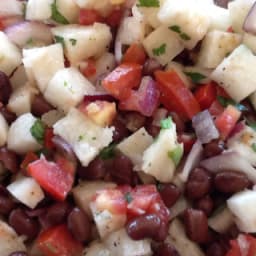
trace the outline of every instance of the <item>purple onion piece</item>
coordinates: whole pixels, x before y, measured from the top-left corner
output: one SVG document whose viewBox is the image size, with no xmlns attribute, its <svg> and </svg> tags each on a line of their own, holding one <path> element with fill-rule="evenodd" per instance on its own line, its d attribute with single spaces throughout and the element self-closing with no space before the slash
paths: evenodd
<svg viewBox="0 0 256 256">
<path fill-rule="evenodd" d="M 195 116 L 194 116 L 192 120 L 192 124 L 195 130 L 197 137 L 200 141 L 202 143 L 208 143 L 213 140 L 218 138 L 219 137 L 219 133 L 210 114 L 208 110 L 206 110 L 204 111 L 199 113 Z"/>
<path fill-rule="evenodd" d="M 246 17 L 243 25 L 243 29 L 244 31 L 249 33 L 252 34 L 256 35 L 256 2 L 255 2 L 252 7 L 248 13 L 247 17 Z"/>
</svg>

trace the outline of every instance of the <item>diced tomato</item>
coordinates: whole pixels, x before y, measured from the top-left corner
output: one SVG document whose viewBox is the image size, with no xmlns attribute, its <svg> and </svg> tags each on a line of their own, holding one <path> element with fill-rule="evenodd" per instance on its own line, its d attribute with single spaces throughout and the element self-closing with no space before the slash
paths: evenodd
<svg viewBox="0 0 256 256">
<path fill-rule="evenodd" d="M 96 22 L 103 22 L 104 20 L 104 19 L 100 14 L 100 13 L 95 10 L 91 9 L 80 9 L 79 16 L 79 24 L 84 25 L 91 25 L 95 23 Z"/>
<path fill-rule="evenodd" d="M 240 234 L 238 239 L 234 240 L 231 240 L 230 243 L 231 248 L 230 249 L 227 253 L 226 256 L 255 256 L 256 254 L 256 238 L 250 235 Z M 240 248 L 240 246 L 238 240 L 239 239 L 243 240 L 242 245 L 240 245 L 244 248 Z M 247 254 L 246 252 L 247 250 Z"/>
<path fill-rule="evenodd" d="M 224 111 L 224 107 L 220 104 L 218 100 L 215 100 L 211 105 L 209 109 L 210 114 L 213 116 L 215 116 L 215 117 L 219 115 Z"/>
<path fill-rule="evenodd" d="M 20 166 L 22 170 L 26 170 L 27 166 L 31 163 L 37 160 L 38 160 L 38 156 L 33 152 L 28 152 L 25 156 L 25 157 L 22 162 Z"/>
<path fill-rule="evenodd" d="M 53 135 L 54 137 L 53 129 L 51 128 L 47 128 L 45 132 L 44 139 L 44 145 L 46 149 L 53 149 L 55 146 L 53 142 L 52 141 Z"/>
<path fill-rule="evenodd" d="M 80 70 L 83 75 L 88 78 L 89 78 L 96 74 L 96 64 L 94 59 L 89 59 L 85 62 L 87 63 L 83 66 L 83 65 L 80 66 Z"/>
<path fill-rule="evenodd" d="M 123 10 L 120 8 L 115 8 L 106 19 L 106 23 L 110 26 L 112 27 L 116 27 L 119 26 L 121 20 L 123 15 Z"/>
<path fill-rule="evenodd" d="M 55 154 L 55 155 L 54 159 L 57 164 L 60 168 L 66 172 L 71 174 L 72 175 L 76 174 L 75 173 L 76 167 L 76 163 L 69 160 L 63 156 L 59 154 Z"/>
<path fill-rule="evenodd" d="M 240 117 L 241 113 L 238 109 L 231 105 L 229 105 L 224 111 L 224 112 L 217 117 L 215 121 L 215 124 L 220 133 L 220 136 L 223 140 L 226 139 L 231 132 L 235 126 Z"/>
<path fill-rule="evenodd" d="M 124 197 L 123 193 L 118 189 L 106 189 L 104 190 L 100 190 L 100 191 L 96 193 L 94 200 L 96 208 L 100 211 L 107 210 L 112 213 L 115 214 L 126 214 L 127 202 Z"/>
<path fill-rule="evenodd" d="M 115 69 L 106 77 L 102 80 L 102 84 L 105 89 L 112 95 L 116 98 L 122 100 L 127 99 L 131 94 L 131 89 L 136 87 L 140 84 L 142 73 L 142 66 L 137 64 L 130 63 L 126 63 L 120 65 Z"/>
<path fill-rule="evenodd" d="M 230 98 L 230 97 L 226 91 L 221 87 L 217 85 L 216 88 L 218 97 L 219 96 L 221 96 L 226 98 Z"/>
<path fill-rule="evenodd" d="M 227 30 L 227 32 L 232 33 L 234 33 L 234 31 L 231 25 Z"/>
<path fill-rule="evenodd" d="M 128 48 L 123 57 L 122 62 L 125 63 L 133 63 L 143 65 L 145 62 L 146 58 L 146 54 L 142 45 L 134 43 Z"/>
<path fill-rule="evenodd" d="M 179 143 L 183 143 L 184 147 L 184 151 L 186 154 L 189 153 L 192 147 L 196 140 L 196 138 L 194 134 L 193 134 L 181 133 L 183 134 L 178 134 L 178 141 Z"/>
<path fill-rule="evenodd" d="M 208 109 L 216 99 L 217 93 L 216 87 L 214 83 L 210 82 L 210 83 L 199 86 L 197 90 L 196 90 L 194 94 L 196 99 L 198 102 L 202 110 Z"/>
<path fill-rule="evenodd" d="M 192 93 L 185 85 L 176 72 L 172 70 L 168 71 L 155 71 L 155 75 L 161 94 L 161 98 L 160 100 L 165 107 L 170 111 L 174 111 L 182 117 L 188 119 L 192 119 L 193 116 L 200 112 L 200 107 L 197 101 Z"/>
<path fill-rule="evenodd" d="M 82 254 L 83 248 L 82 244 L 73 238 L 73 237 L 70 233 L 66 225 L 62 224 L 62 225 L 55 226 L 48 229 L 42 232 L 37 239 L 36 244 L 40 251 L 46 256 L 79 256 Z"/>
<path fill-rule="evenodd" d="M 155 185 L 139 185 L 134 188 L 129 194 L 130 198 L 130 202 L 128 203 L 127 210 L 128 219 L 134 218 L 134 217 L 145 214 L 146 213 L 153 213 L 159 216 L 160 219 L 165 223 L 167 223 L 169 218 L 169 211 L 165 205 L 164 204 L 158 191 L 157 190 Z"/>
<path fill-rule="evenodd" d="M 64 201 L 68 193 L 72 188 L 73 183 L 74 179 L 74 174 L 71 173 L 63 169 L 58 165 L 56 163 L 47 161 L 47 160 L 42 158 L 29 164 L 27 169 L 29 174 L 38 182 L 43 189 L 44 189 L 52 196 L 57 200 Z"/>
</svg>

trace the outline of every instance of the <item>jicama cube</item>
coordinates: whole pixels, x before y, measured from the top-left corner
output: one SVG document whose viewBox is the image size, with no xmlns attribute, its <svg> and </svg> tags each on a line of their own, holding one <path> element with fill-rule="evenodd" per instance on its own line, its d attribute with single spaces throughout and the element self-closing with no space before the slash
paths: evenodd
<svg viewBox="0 0 256 256">
<path fill-rule="evenodd" d="M 21 1 L 17 0 L 9 0 L 7 1 L 0 1 L 0 16 L 2 17 L 9 16 L 22 15 L 23 5 Z"/>
<path fill-rule="evenodd" d="M 54 133 L 64 138 L 73 148 L 82 165 L 86 167 L 96 156 L 103 148 L 109 145 L 112 141 L 113 132 L 113 128 L 104 128 L 97 125 L 77 109 L 72 108 L 67 115 L 62 119 L 57 122 L 54 126 Z"/>
<path fill-rule="evenodd" d="M 255 204 L 256 196 L 256 191 L 249 190 L 245 190 L 234 195 L 226 201 L 229 209 L 235 217 L 235 222 L 238 227 L 242 232 L 255 233 L 256 231 L 256 209 L 254 205 Z"/>
<path fill-rule="evenodd" d="M 231 53 L 241 42 L 242 38 L 239 34 L 231 33 L 215 30 L 208 33 L 207 34 L 202 42 L 202 45 L 198 56 L 197 65 L 201 67 L 212 69 L 217 67 L 227 55 Z"/>
<path fill-rule="evenodd" d="M 211 78 L 227 91 L 227 92 L 234 100 L 238 102 L 242 100 L 248 96 L 256 90 L 256 80 L 254 68 L 256 65 L 256 57 L 245 45 L 241 45 L 235 49 L 228 57 L 223 60 L 219 66 L 215 69 L 211 75 Z"/>
<path fill-rule="evenodd" d="M 54 75 L 57 71 L 64 68 L 64 56 L 62 47 L 60 43 L 54 44 L 49 46 L 23 50 L 23 57 L 24 55 L 23 61 L 29 81 L 32 84 L 36 83 L 41 92 L 44 92 L 49 82 Z"/>
<path fill-rule="evenodd" d="M 1 113 L 0 115 L 0 147 L 4 146 L 7 140 L 8 128 L 8 124 L 3 115 Z"/>
<path fill-rule="evenodd" d="M 180 53 L 181 53 L 184 48 L 184 47 L 181 42 L 179 37 L 175 32 L 171 31 L 168 27 L 164 26 L 160 26 L 146 37 L 143 42 L 143 44 L 145 48 L 148 55 L 152 58 L 156 59 L 160 64 L 165 65 Z"/>
<path fill-rule="evenodd" d="M 256 0 L 235 0 L 237 1 L 233 1 L 229 2 L 228 7 L 230 17 L 233 31 L 237 33 L 243 33 L 243 25 L 246 17 L 255 1 Z"/>
<path fill-rule="evenodd" d="M 151 247 L 150 244 L 150 240 L 146 239 L 138 240 L 139 241 L 133 240 L 128 236 L 128 235 L 125 229 L 121 229 L 109 235 L 104 241 L 104 243 L 110 252 L 110 256 L 148 256 L 152 255 Z"/>
<path fill-rule="evenodd" d="M 12 150 L 17 153 L 20 154 L 24 154 L 30 151 L 36 151 L 40 149 L 42 147 L 32 135 L 30 129 L 31 131 L 31 128 L 34 124 L 37 119 L 30 113 L 26 113 L 17 118 L 11 125 L 9 129 L 7 141 L 7 145 L 8 149 Z"/>
<path fill-rule="evenodd" d="M 1 40 L 0 49 L 0 70 L 5 73 L 9 76 L 14 70 L 14 69 L 20 65 L 22 61 L 21 62 L 22 57 L 19 49 L 9 40 L 7 36 L 4 32 L 0 31 L 0 42 Z"/>
<path fill-rule="evenodd" d="M 25 16 L 26 14 L 26 20 L 38 20 L 38 21 L 50 19 L 51 15 L 52 15 L 51 4 L 52 4 L 54 0 L 28 0 L 27 2 Z"/>
<path fill-rule="evenodd" d="M 83 251 L 83 255 L 90 256 L 111 256 L 110 253 L 110 252 L 103 243 L 97 242 L 93 242 L 93 243 L 88 246 L 90 247 L 85 248 L 84 253 Z"/>
<path fill-rule="evenodd" d="M 244 33 L 243 36 L 243 38 L 242 43 L 248 47 L 255 55 L 256 53 L 256 36 L 248 33 Z"/>
<path fill-rule="evenodd" d="M 57 71 L 53 77 L 49 82 L 47 87 L 44 93 L 45 99 L 54 106 L 63 111 L 66 112 L 72 107 L 75 107 L 83 98 L 84 94 L 92 94 L 96 91 L 94 87 L 74 66 L 69 68 L 65 68 Z"/>
<path fill-rule="evenodd" d="M 176 169 L 176 166 L 181 158 L 183 153 L 183 144 L 179 144 L 177 141 L 176 127 L 174 123 L 171 123 L 169 128 L 161 130 L 159 135 L 154 143 L 149 146 L 144 152 L 143 157 L 143 161 L 141 170 L 148 174 L 154 176 L 158 181 L 163 182 L 169 182 L 172 180 L 174 173 Z"/>
<path fill-rule="evenodd" d="M 23 241 L 24 238 L 18 236 L 17 234 L 12 227 L 5 223 L 7 222 L 0 220 L 0 255 L 3 256 L 8 256 L 15 252 L 19 251 L 26 252 L 26 247 Z"/>
<path fill-rule="evenodd" d="M 150 136 L 147 132 L 144 127 L 143 127 L 117 145 L 117 148 L 124 154 L 129 157 L 135 166 L 135 167 L 139 168 L 141 167 L 142 159 L 143 152 L 152 144 L 153 140 L 152 136 Z"/>
<path fill-rule="evenodd" d="M 27 78 L 26 72 L 24 66 L 22 65 L 20 65 L 14 72 L 10 79 L 10 82 L 13 90 L 17 89 L 16 88 L 24 86 L 28 79 Z"/>
<path fill-rule="evenodd" d="M 59 12 L 67 19 L 69 23 L 77 23 L 78 21 L 79 12 L 79 8 L 77 4 L 76 4 L 74 0 L 56 0 L 56 7 Z"/>
<path fill-rule="evenodd" d="M 38 203 L 44 199 L 44 193 L 40 186 L 35 180 L 34 178 L 28 177 L 23 177 L 19 178 L 15 181 L 11 183 L 7 186 L 7 189 L 13 197 L 14 197 L 22 203 L 32 209 L 35 208 Z"/>
<path fill-rule="evenodd" d="M 100 56 L 107 51 L 109 45 L 112 38 L 111 34 L 110 29 L 107 25 L 99 23 L 95 23 L 90 26 L 72 25 L 60 26 L 52 28 L 52 32 L 57 42 L 61 42 L 63 44 L 66 56 L 73 65 L 81 61 L 91 57 L 96 57 Z"/>
<path fill-rule="evenodd" d="M 166 0 L 161 7 L 158 16 L 159 20 L 164 24 L 174 31 L 180 38 L 183 42 L 186 48 L 191 49 L 195 47 L 195 46 L 206 34 L 210 24 L 210 18 L 208 14 L 205 9 L 204 5 L 194 0 L 186 1 L 188 0 L 178 0 L 180 1 L 172 0 Z"/>
</svg>

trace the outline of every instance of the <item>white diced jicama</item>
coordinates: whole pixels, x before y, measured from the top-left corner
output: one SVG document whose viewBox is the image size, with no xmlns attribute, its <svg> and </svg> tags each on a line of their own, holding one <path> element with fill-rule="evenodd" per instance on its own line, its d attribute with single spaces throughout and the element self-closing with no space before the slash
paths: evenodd
<svg viewBox="0 0 256 256">
<path fill-rule="evenodd" d="M 12 76 L 10 78 L 10 82 L 13 90 L 14 90 L 19 87 L 24 86 L 28 79 L 27 78 L 26 72 L 24 66 L 22 65 L 20 65 L 14 72 Z"/>
<path fill-rule="evenodd" d="M 256 66 L 256 57 L 245 45 L 241 45 L 235 49 L 230 55 L 221 62 L 211 75 L 211 78 L 227 91 L 227 92 L 235 101 L 239 102 L 247 97 L 256 90 L 256 79 L 254 67 Z"/>
<path fill-rule="evenodd" d="M 56 2 L 56 6 L 58 10 L 61 14 L 62 15 L 70 22 L 68 23 L 77 23 L 78 21 L 79 11 L 79 7 L 75 2 L 74 0 L 57 0 Z"/>
<path fill-rule="evenodd" d="M 4 1 L 0 1 L 0 16 L 2 17 L 9 16 L 22 15 L 23 11 L 23 3 L 21 1 L 17 0 L 10 0 L 6 1 L 2 0 Z"/>
<path fill-rule="evenodd" d="M 40 186 L 33 178 L 29 177 L 21 177 L 7 186 L 7 189 L 13 197 L 14 197 L 22 203 L 32 209 L 35 208 L 38 203 L 44 199 L 44 193 Z"/>
<path fill-rule="evenodd" d="M 256 53 L 256 36 L 248 33 L 244 33 L 243 36 L 243 38 L 242 43 L 248 47 L 255 55 Z"/>
<path fill-rule="evenodd" d="M 54 0 L 28 0 L 27 2 L 26 9 L 26 13 L 25 13 L 27 21 L 28 20 L 34 20 L 43 21 L 51 18 L 52 13 L 51 6 Z"/>
<path fill-rule="evenodd" d="M 38 150 L 42 147 L 36 140 L 32 135 L 30 130 L 31 128 L 34 124 L 37 119 L 30 113 L 26 113 L 17 118 L 11 125 L 9 129 L 7 140 L 7 145 L 8 149 L 12 150 L 17 153 L 22 154 L 24 154 L 30 151 L 34 151 Z"/>
<path fill-rule="evenodd" d="M 111 256 L 110 253 L 110 252 L 103 243 L 98 242 L 94 242 L 87 247 L 85 249 L 83 253 L 83 255 L 90 256 Z"/>
<path fill-rule="evenodd" d="M 3 115 L 1 113 L 0 115 L 0 147 L 4 146 L 6 144 L 8 132 L 8 124 Z"/>
</svg>

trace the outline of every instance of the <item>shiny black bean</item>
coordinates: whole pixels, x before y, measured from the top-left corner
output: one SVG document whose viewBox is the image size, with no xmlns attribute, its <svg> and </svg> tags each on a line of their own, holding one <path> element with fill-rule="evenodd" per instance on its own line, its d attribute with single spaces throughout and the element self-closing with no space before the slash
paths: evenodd
<svg viewBox="0 0 256 256">
<path fill-rule="evenodd" d="M 17 117 L 16 114 L 10 111 L 5 107 L 1 107 L 0 109 L 0 113 L 2 114 L 9 125 L 16 120 Z"/>
<path fill-rule="evenodd" d="M 1 193 L 0 198 L 0 214 L 7 215 L 14 209 L 16 205 L 15 204 L 13 200 L 9 197 L 5 195 L 2 195 Z"/>
<path fill-rule="evenodd" d="M 79 166 L 77 170 L 78 172 L 79 177 L 83 179 L 94 180 L 102 179 L 105 176 L 106 172 L 106 165 L 105 160 L 104 160 L 99 157 L 97 157 L 86 167 Z"/>
<path fill-rule="evenodd" d="M 205 169 L 201 168 L 195 168 L 191 173 L 185 187 L 187 197 L 191 198 L 192 199 L 198 199 L 204 196 L 210 192 L 212 183 L 212 178 L 211 176 Z"/>
<path fill-rule="evenodd" d="M 33 100 L 32 102 L 31 111 L 32 114 L 38 117 L 40 117 L 44 114 L 48 112 L 53 109 L 54 109 L 44 98 L 42 95 L 36 95 Z"/>
<path fill-rule="evenodd" d="M 154 256 L 179 256 L 180 254 L 178 252 L 171 244 L 167 243 L 162 243 L 157 249 L 157 250 L 154 254 Z"/>
<path fill-rule="evenodd" d="M 10 83 L 9 78 L 4 72 L 0 71 L 0 102 L 4 103 L 2 104 L 7 104 L 9 100 L 10 96 L 12 92 L 12 88 Z"/>
<path fill-rule="evenodd" d="M 86 213 L 81 210 L 78 208 L 74 208 L 70 213 L 68 217 L 68 227 L 72 234 L 77 240 L 82 242 L 86 242 L 90 239 L 91 235 L 91 224 L 89 218 Z"/>
<path fill-rule="evenodd" d="M 134 132 L 143 127 L 146 121 L 146 117 L 138 113 L 134 112 L 130 112 L 125 115 L 125 122 L 126 126 L 130 131 Z"/>
<path fill-rule="evenodd" d="M 115 129 L 113 133 L 113 141 L 117 143 L 118 142 L 119 142 L 125 138 L 129 135 L 129 131 L 125 125 L 120 119 L 116 118 L 113 122 L 112 125 Z"/>
<path fill-rule="evenodd" d="M 170 115 L 171 116 L 173 120 L 176 125 L 176 129 L 178 133 L 180 133 L 184 132 L 185 128 L 185 123 L 181 118 L 176 112 L 171 112 Z"/>
<path fill-rule="evenodd" d="M 9 219 L 9 223 L 14 229 L 18 234 L 27 236 L 29 238 L 27 239 L 32 239 L 36 237 L 39 231 L 39 225 L 37 221 L 28 217 L 25 212 L 25 211 L 19 208 L 17 208 L 10 213 Z"/>
<path fill-rule="evenodd" d="M 146 127 L 147 132 L 153 137 L 156 138 L 160 131 L 160 127 L 156 126 L 152 124 L 148 124 Z"/>
<path fill-rule="evenodd" d="M 206 254 L 208 256 L 224 256 L 226 253 L 226 249 L 220 244 L 221 243 L 215 242 L 211 244 L 210 245 L 207 249 Z"/>
<path fill-rule="evenodd" d="M 159 184 L 158 186 L 158 190 L 160 194 L 162 199 L 166 206 L 170 208 L 171 207 L 174 205 L 179 198 L 181 194 L 181 192 L 179 188 L 173 184 L 169 183 L 170 184 Z"/>
<path fill-rule="evenodd" d="M 126 228 L 126 230 L 128 234 L 132 239 L 136 240 L 140 240 L 146 238 L 150 238 L 156 241 L 162 241 L 166 238 L 167 234 L 166 230 L 165 230 L 167 225 L 161 222 L 160 218 L 157 215 L 153 214 L 146 214 L 133 219 L 127 223 Z"/>
<path fill-rule="evenodd" d="M 225 145 L 223 141 L 217 140 L 215 140 L 209 143 L 205 144 L 203 154 L 204 152 L 204 157 L 207 158 L 215 156 L 220 154 L 224 151 L 225 147 Z"/>
<path fill-rule="evenodd" d="M 213 208 L 214 204 L 213 206 L 213 201 L 209 195 L 205 196 L 197 201 L 196 200 L 195 207 L 196 208 L 203 211 L 207 216 L 211 216 L 210 215 L 212 212 Z"/>
<path fill-rule="evenodd" d="M 186 230 L 186 232 L 188 236 L 191 240 L 199 243 L 203 243 L 207 241 L 208 239 L 208 225 L 207 218 L 204 212 L 200 210 L 196 210 L 191 208 L 190 209 L 186 209 L 184 213 L 184 222 Z"/>
<path fill-rule="evenodd" d="M 63 156 L 67 159 L 73 162 L 76 162 L 77 160 L 77 159 L 73 150 L 70 144 L 65 141 L 64 139 L 57 135 L 54 135 L 52 139 L 52 141 L 55 146 L 57 151 Z"/>
<path fill-rule="evenodd" d="M 14 252 L 8 255 L 11 256 L 28 256 L 27 252 L 23 251 L 18 251 Z"/>
<path fill-rule="evenodd" d="M 5 147 L 1 147 L 0 150 L 0 160 L 6 169 L 7 169 L 13 173 L 16 173 L 19 169 L 18 157 L 17 157 L 16 153 L 13 152 L 9 150 Z"/>
</svg>

